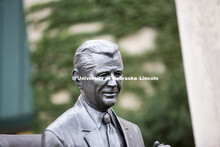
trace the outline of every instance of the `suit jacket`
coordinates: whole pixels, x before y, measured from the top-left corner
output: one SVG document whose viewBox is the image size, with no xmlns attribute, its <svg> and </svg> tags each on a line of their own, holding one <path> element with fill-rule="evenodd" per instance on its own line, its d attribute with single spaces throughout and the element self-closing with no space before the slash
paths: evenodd
<svg viewBox="0 0 220 147">
<path fill-rule="evenodd" d="M 104 143 L 102 139 L 101 135 L 96 125 L 86 110 L 83 106 L 79 99 L 78 99 L 74 106 L 65 112 L 51 124 L 47 127 L 42 136 L 42 146 L 45 147 L 99 147 L 104 147 Z M 140 130 L 138 126 L 121 118 L 117 116 L 116 115 L 113 110 L 112 110 L 119 124 L 122 129 L 122 131 L 125 141 L 127 147 L 144 147 L 144 145 L 142 137 Z"/>
</svg>

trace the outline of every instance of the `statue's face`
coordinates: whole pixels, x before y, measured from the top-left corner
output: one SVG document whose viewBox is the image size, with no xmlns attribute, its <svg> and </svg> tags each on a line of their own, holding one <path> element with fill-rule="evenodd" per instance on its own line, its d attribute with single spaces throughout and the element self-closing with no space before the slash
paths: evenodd
<svg viewBox="0 0 220 147">
<path fill-rule="evenodd" d="M 114 78 L 122 76 L 122 66 L 121 57 L 117 54 L 113 57 L 105 56 L 107 55 L 96 54 L 92 54 L 92 58 L 95 64 L 95 68 L 86 76 L 89 77 L 99 77 L 104 79 L 102 80 L 84 80 L 82 83 L 82 87 L 84 98 L 89 105 L 96 109 L 100 111 L 105 111 L 116 103 L 116 101 L 121 89 L 122 81 Z"/>
</svg>

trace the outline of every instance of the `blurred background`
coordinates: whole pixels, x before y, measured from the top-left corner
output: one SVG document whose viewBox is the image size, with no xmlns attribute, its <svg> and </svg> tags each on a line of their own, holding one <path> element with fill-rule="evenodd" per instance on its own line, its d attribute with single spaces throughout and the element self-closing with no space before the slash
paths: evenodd
<svg viewBox="0 0 220 147">
<path fill-rule="evenodd" d="M 124 76 L 155 76 L 159 77 L 159 81 L 123 81 L 122 90 L 117 103 L 114 109 L 118 115 L 138 125 L 141 129 L 144 141 L 146 146 L 152 146 L 155 140 L 170 144 L 171 146 L 186 147 L 194 146 L 194 142 L 186 89 L 176 14 L 175 5 L 173 0 L 140 0 L 136 1 L 132 0 L 112 0 L 110 1 L 98 0 L 5 0 L 0 0 L 0 43 L 1 47 L 0 54 L 0 133 L 9 133 L 22 134 L 26 133 L 41 134 L 45 128 L 67 109 L 72 107 L 80 94 L 79 90 L 71 79 L 71 72 L 74 68 L 73 63 L 73 57 L 78 46 L 88 39 L 105 39 L 114 42 L 119 45 L 123 60 L 124 66 Z"/>
</svg>

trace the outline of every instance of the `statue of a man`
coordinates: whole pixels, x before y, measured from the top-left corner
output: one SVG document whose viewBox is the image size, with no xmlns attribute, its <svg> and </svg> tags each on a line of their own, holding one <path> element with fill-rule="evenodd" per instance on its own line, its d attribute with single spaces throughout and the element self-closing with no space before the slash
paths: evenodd
<svg viewBox="0 0 220 147">
<path fill-rule="evenodd" d="M 45 130 L 42 137 L 42 146 L 51 147 L 59 147 L 63 146 L 74 147 L 127 147 L 144 147 L 144 144 L 140 130 L 138 126 L 117 116 L 111 107 L 116 103 L 122 84 L 120 77 L 122 76 L 123 66 L 120 53 L 117 45 L 111 42 L 103 40 L 89 40 L 82 44 L 76 51 L 74 59 L 74 66 L 75 68 L 72 73 L 72 78 L 81 91 L 81 94 L 74 106 L 65 112 L 51 124 Z"/>
</svg>

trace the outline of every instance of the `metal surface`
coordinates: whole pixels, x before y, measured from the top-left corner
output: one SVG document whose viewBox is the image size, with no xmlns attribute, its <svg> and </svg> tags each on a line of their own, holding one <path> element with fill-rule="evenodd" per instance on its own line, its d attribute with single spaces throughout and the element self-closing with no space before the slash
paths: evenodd
<svg viewBox="0 0 220 147">
<path fill-rule="evenodd" d="M 40 147 L 41 145 L 41 134 L 29 135 L 9 135 L 4 134 L 0 135 L 0 147 Z"/>
<path fill-rule="evenodd" d="M 73 108 L 69 109 L 64 113 L 47 128 L 43 134 L 42 141 L 42 146 L 88 146 L 97 147 L 110 146 L 108 143 L 106 146 L 106 140 L 102 138 L 106 138 L 111 142 L 124 142 L 126 143 L 119 146 L 139 147 L 143 147 L 144 145 L 142 137 L 140 130 L 137 125 L 122 119 L 116 115 L 111 108 L 116 102 L 121 89 L 122 81 L 115 78 L 122 76 L 123 67 L 120 53 L 116 44 L 103 40 L 90 40 L 81 45 L 77 50 L 75 56 L 74 66 L 75 68 L 72 73 L 72 78 L 81 91 L 81 94 Z M 103 135 L 107 136 L 107 126 L 104 135 L 99 126 L 90 115 L 91 111 L 83 105 L 83 101 L 90 107 L 101 113 L 107 111 L 113 114 L 112 120 L 114 117 L 117 130 L 113 134 L 114 137 L 111 136 L 111 139 L 108 139 L 108 137 L 103 137 Z M 96 78 L 100 78 L 102 80 L 80 80 L 80 77 Z M 98 120 L 102 120 L 102 118 L 97 116 L 96 114 Z M 114 125 L 113 121 L 111 124 Z M 114 138 L 115 140 L 111 140 Z"/>
</svg>

